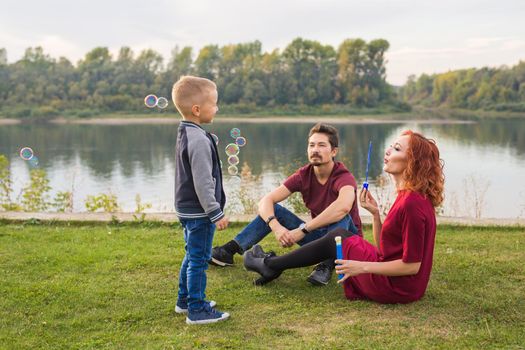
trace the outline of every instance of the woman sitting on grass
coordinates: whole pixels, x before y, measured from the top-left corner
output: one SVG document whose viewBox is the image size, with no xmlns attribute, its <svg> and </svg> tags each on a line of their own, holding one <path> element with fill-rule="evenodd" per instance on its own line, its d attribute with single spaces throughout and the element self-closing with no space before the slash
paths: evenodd
<svg viewBox="0 0 525 350">
<path fill-rule="evenodd" d="M 345 294 L 348 299 L 367 299 L 382 303 L 408 303 L 420 299 L 424 294 L 428 284 L 432 264 L 436 227 L 435 207 L 443 201 L 444 178 L 442 161 L 439 157 L 439 151 L 434 141 L 412 131 L 405 131 L 385 152 L 383 169 L 392 176 L 397 190 L 397 197 L 382 225 L 377 202 L 367 190 L 360 190 L 360 205 L 373 215 L 373 233 L 375 245 L 344 229 L 337 229 L 323 237 L 285 255 L 277 256 L 273 253 L 265 253 L 259 245 L 244 254 L 245 269 L 257 272 L 263 276 L 268 282 L 278 277 L 286 269 L 302 267 L 316 264 L 329 258 L 336 259 L 336 244 L 334 238 L 341 235 L 344 260 L 336 260 L 336 272 L 345 276 L 337 282 L 343 283 Z"/>
</svg>

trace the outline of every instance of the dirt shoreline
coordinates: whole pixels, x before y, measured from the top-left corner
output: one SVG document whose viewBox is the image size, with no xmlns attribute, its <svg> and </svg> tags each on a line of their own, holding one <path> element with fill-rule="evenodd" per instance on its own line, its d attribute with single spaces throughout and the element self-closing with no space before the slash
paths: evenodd
<svg viewBox="0 0 525 350">
<path fill-rule="evenodd" d="M 0 119 L 0 125 L 11 125 L 20 124 L 21 122 L 20 120 L 16 119 Z"/>
<path fill-rule="evenodd" d="M 460 120 L 438 119 L 391 119 L 367 117 L 352 118 L 344 117 L 317 117 L 313 116 L 301 117 L 278 117 L 219 117 L 214 120 L 214 123 L 298 123 L 296 124 L 315 123 L 321 121 L 332 124 L 404 124 L 408 123 L 417 124 L 471 124 L 476 121 Z M 100 118 L 78 119 L 57 118 L 48 121 L 49 123 L 62 125 L 69 124 L 92 125 L 124 125 L 147 124 L 179 124 L 180 118 L 140 118 Z M 13 125 L 22 123 L 24 121 L 17 119 L 0 119 L 0 125 Z"/>
<path fill-rule="evenodd" d="M 132 213 L 91 213 L 87 212 L 73 213 L 48 213 L 8 212 L 0 212 L 0 220 L 3 220 L 16 222 L 32 220 L 38 220 L 47 222 L 51 222 L 55 221 L 60 222 L 110 222 L 114 221 L 123 222 L 133 222 L 142 216 Z M 479 219 L 464 217 L 449 217 L 437 216 L 437 223 L 443 225 L 476 226 L 516 226 L 525 227 L 525 218 L 483 218 Z M 175 213 L 146 213 L 144 219 L 147 221 L 155 221 L 168 223 L 177 222 L 178 220 Z M 229 215 L 230 222 L 249 222 L 253 219 L 253 215 Z M 371 224 L 372 220 L 371 216 L 363 215 L 361 218 L 363 223 L 367 224 Z M 307 215 L 302 217 L 307 220 Z"/>
</svg>

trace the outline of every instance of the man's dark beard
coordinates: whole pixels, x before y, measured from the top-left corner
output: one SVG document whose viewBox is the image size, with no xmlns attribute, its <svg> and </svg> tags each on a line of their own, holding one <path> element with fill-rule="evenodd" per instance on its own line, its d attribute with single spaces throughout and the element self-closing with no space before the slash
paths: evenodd
<svg viewBox="0 0 525 350">
<path fill-rule="evenodd" d="M 326 164 L 322 162 L 322 157 L 320 155 L 316 154 L 315 154 L 311 156 L 309 160 L 310 164 L 312 164 L 314 166 L 320 166 Z M 313 160 L 314 155 L 315 156 L 318 158 L 315 160 Z"/>
</svg>

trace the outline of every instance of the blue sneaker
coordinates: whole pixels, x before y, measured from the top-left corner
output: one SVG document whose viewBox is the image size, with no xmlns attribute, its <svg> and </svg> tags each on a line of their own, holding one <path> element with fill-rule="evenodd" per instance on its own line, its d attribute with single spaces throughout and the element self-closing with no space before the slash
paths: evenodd
<svg viewBox="0 0 525 350">
<path fill-rule="evenodd" d="M 187 299 L 182 299 L 184 300 L 179 299 L 177 302 L 175 309 L 175 312 L 180 314 L 184 314 L 188 312 L 188 306 Z M 212 300 L 213 301 L 206 301 L 212 308 L 216 306 L 216 302 Z"/>
<path fill-rule="evenodd" d="M 229 313 L 224 312 L 220 312 L 211 307 L 207 303 L 203 308 L 195 312 L 189 311 L 186 319 L 186 323 L 191 325 L 194 324 L 206 324 L 213 323 L 225 320 L 229 318 Z"/>
</svg>

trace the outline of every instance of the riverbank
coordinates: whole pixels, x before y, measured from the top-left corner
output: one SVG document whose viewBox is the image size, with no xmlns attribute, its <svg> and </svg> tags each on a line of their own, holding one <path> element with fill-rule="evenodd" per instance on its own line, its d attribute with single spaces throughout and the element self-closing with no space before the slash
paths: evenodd
<svg viewBox="0 0 525 350">
<path fill-rule="evenodd" d="M 418 106 L 415 106 L 412 113 L 415 113 L 421 115 L 426 115 L 431 118 L 438 119 L 444 118 L 447 119 L 463 119 L 467 120 L 494 119 L 525 119 L 525 112 L 492 111 L 482 110 L 455 109 L 445 108 L 430 108 Z"/>
<path fill-rule="evenodd" d="M 147 213 L 143 214 L 129 213 L 93 213 L 89 212 L 77 213 L 39 213 L 17 212 L 0 212 L 0 220 L 7 222 L 29 222 L 33 221 L 50 222 L 56 222 L 99 223 L 120 222 L 124 223 L 128 222 L 147 221 L 165 223 L 170 223 L 179 222 L 175 213 Z M 516 226 L 525 227 L 525 218 L 481 218 L 479 219 L 467 217 L 453 217 L 437 216 L 437 223 L 441 225 L 472 226 Z M 230 222 L 235 223 L 245 223 L 250 222 L 253 218 L 252 214 L 244 214 L 240 215 L 229 215 Z M 364 215 L 361 217 L 363 224 L 372 224 L 371 216 Z M 303 220 L 307 220 L 309 216 L 303 215 Z"/>
<path fill-rule="evenodd" d="M 442 124 L 472 123 L 484 119 L 516 119 L 525 118 L 525 113 L 510 112 L 476 111 L 457 109 L 415 107 L 411 112 L 345 114 L 318 114 L 290 115 L 285 113 L 281 114 L 267 114 L 255 115 L 251 113 L 241 114 L 219 114 L 213 123 L 231 122 L 254 123 L 315 123 L 321 121 L 334 124 L 399 124 L 403 123 Z M 102 115 L 83 118 L 79 117 L 65 116 L 50 118 L 4 118 L 0 117 L 0 125 L 10 125 L 24 123 L 84 124 L 124 125 L 129 124 L 175 124 L 180 121 L 180 117 L 177 113 L 164 111 L 160 113 L 155 112 L 139 114 L 109 113 Z"/>
<path fill-rule="evenodd" d="M 252 117 L 220 116 L 215 118 L 213 123 L 289 123 L 302 123 L 313 124 L 321 121 L 326 123 L 335 124 L 353 124 L 357 125 L 372 124 L 403 124 L 407 123 L 422 124 L 464 124 L 475 123 L 475 121 L 469 120 L 435 119 L 403 119 L 381 118 L 360 117 L 356 116 L 346 117 L 330 117 L 316 116 L 294 117 Z M 122 125 L 145 124 L 178 124 L 181 119 L 176 115 L 169 117 L 155 117 L 147 118 L 143 116 L 125 117 L 106 117 L 100 118 L 78 119 L 57 118 L 45 121 L 47 123 L 65 125 L 65 124 L 88 125 Z M 20 119 L 0 119 L 0 125 L 12 125 L 26 123 L 31 123 L 31 121 Z"/>
</svg>

